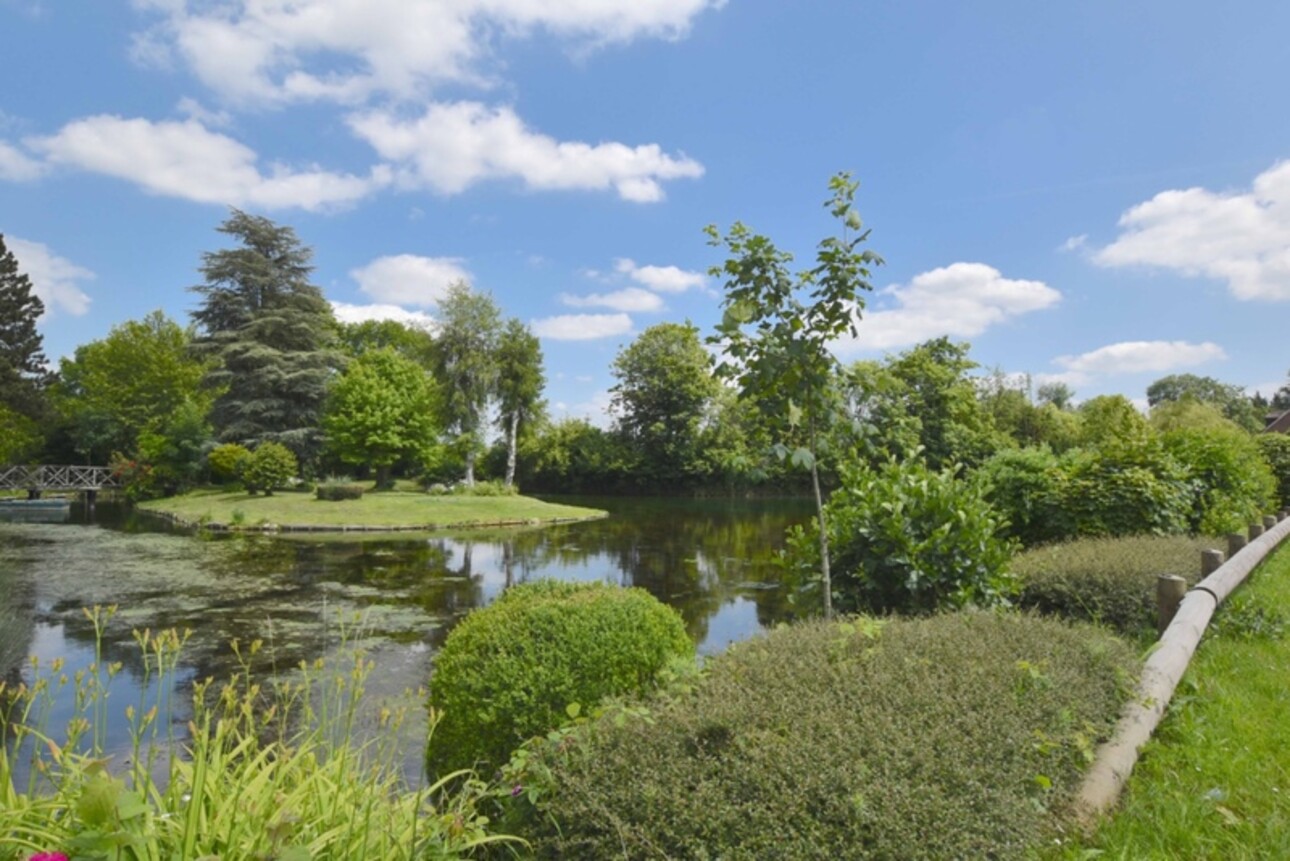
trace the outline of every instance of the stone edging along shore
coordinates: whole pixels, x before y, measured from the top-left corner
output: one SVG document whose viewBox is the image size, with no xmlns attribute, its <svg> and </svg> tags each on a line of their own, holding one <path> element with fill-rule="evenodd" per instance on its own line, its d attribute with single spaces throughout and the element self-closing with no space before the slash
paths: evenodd
<svg viewBox="0 0 1290 861">
<path fill-rule="evenodd" d="M 467 521 L 443 524 L 383 525 L 361 524 L 277 524 L 271 523 L 237 524 L 191 521 L 169 512 L 143 509 L 145 514 L 163 519 L 180 528 L 232 533 L 364 533 L 421 532 L 565 524 L 603 519 L 609 516 L 606 511 L 582 517 L 538 518 L 522 518 L 492 521 Z"/>
<path fill-rule="evenodd" d="M 1075 797 L 1073 811 L 1076 823 L 1088 833 L 1094 829 L 1100 816 L 1115 805 L 1144 745 L 1160 721 L 1183 674 L 1215 610 L 1290 533 L 1290 520 L 1284 510 L 1265 525 L 1254 524 L 1250 531 L 1252 540 L 1187 592 L 1144 666 L 1135 694 L 1126 707 L 1111 738 L 1100 747 Z"/>
</svg>

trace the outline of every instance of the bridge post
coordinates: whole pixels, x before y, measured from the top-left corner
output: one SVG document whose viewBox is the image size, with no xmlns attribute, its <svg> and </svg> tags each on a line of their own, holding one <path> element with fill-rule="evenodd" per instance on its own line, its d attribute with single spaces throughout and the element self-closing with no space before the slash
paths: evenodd
<svg viewBox="0 0 1290 861">
<path fill-rule="evenodd" d="M 31 487 L 27 489 L 27 499 L 30 501 L 38 500 L 41 498 L 42 490 L 41 488 Z"/>
</svg>

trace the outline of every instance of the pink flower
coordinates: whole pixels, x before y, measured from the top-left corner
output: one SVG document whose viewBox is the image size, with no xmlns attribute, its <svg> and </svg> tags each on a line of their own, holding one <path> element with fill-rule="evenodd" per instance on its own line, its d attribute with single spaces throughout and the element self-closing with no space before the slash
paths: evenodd
<svg viewBox="0 0 1290 861">
<path fill-rule="evenodd" d="M 62 853 L 56 852 L 43 852 L 30 856 L 29 861 L 69 861 L 68 856 Z"/>
</svg>

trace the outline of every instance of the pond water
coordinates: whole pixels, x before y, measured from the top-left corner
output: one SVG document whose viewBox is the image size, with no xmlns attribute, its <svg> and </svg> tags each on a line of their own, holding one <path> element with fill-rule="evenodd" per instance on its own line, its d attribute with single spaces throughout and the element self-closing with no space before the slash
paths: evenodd
<svg viewBox="0 0 1290 861">
<path fill-rule="evenodd" d="M 710 654 L 794 615 L 795 604 L 771 560 L 787 526 L 809 518 L 809 506 L 799 501 L 731 501 L 565 497 L 558 501 L 610 510 L 609 519 L 548 527 L 459 533 L 203 537 L 174 530 L 153 518 L 102 502 L 92 514 L 75 505 L 59 523 L 0 521 L 0 676 L 30 676 L 27 654 L 44 664 L 61 657 L 71 673 L 94 662 L 96 633 L 84 607 L 118 605 L 101 638 L 104 659 L 124 665 L 110 688 L 108 750 L 124 751 L 128 736 L 122 710 L 138 700 L 146 678 L 133 630 L 192 630 L 175 678 L 183 693 L 194 678 L 227 678 L 239 667 L 230 641 L 265 641 L 254 667 L 261 674 L 336 655 L 342 639 L 362 644 L 374 666 L 367 687 L 370 701 L 394 698 L 427 684 L 433 653 L 456 621 L 512 584 L 546 577 L 641 586 L 679 611 L 701 654 Z M 406 761 L 409 774 L 420 767 L 425 720 L 409 720 Z M 73 714 L 70 694 L 52 703 L 51 729 Z M 185 726 L 189 714 L 180 706 L 172 720 Z"/>
</svg>

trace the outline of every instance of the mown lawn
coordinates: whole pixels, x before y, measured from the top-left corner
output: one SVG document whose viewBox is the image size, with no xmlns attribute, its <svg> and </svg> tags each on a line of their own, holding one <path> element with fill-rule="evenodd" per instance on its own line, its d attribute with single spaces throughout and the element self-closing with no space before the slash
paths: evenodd
<svg viewBox="0 0 1290 861">
<path fill-rule="evenodd" d="M 1283 547 L 1268 558 L 1220 610 L 1177 691 L 1165 721 L 1145 749 L 1130 781 L 1120 809 L 1090 840 L 1053 851 L 1048 857 L 1066 859 L 1283 859 L 1290 858 L 1290 625 L 1290 547 Z"/>
<path fill-rule="evenodd" d="M 433 496 L 418 492 L 401 490 L 367 493 L 359 500 L 320 501 L 311 493 L 278 491 L 271 496 L 251 495 L 241 490 L 206 489 L 171 498 L 146 501 L 139 505 L 140 509 L 167 514 L 189 523 L 254 527 L 269 524 L 281 526 L 428 528 L 433 529 L 458 526 L 487 525 L 595 518 L 606 515 L 604 511 L 545 502 L 522 496 L 472 497 L 468 496 Z"/>
</svg>

